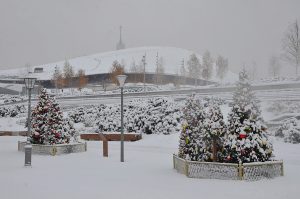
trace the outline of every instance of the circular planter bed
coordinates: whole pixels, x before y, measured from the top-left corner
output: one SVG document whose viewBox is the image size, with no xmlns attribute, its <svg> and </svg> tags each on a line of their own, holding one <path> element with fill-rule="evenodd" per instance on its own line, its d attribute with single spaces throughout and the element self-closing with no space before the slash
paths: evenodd
<svg viewBox="0 0 300 199">
<path fill-rule="evenodd" d="M 259 180 L 265 178 L 269 179 L 274 177 L 283 176 L 283 161 L 274 161 L 260 162 L 239 164 L 227 163 L 205 162 L 190 161 L 180 158 L 176 155 L 173 155 L 173 163 L 174 169 L 176 169 L 179 173 L 184 174 L 188 177 L 195 178 L 219 179 L 242 180 Z"/>
<path fill-rule="evenodd" d="M 87 146 L 86 142 L 84 143 L 79 142 L 77 143 L 64 144 L 54 145 L 46 145 L 32 144 L 32 152 L 33 154 L 50 155 L 56 155 L 73 153 L 84 152 L 87 150 Z M 24 151 L 24 147 L 26 144 L 26 142 L 23 142 L 19 141 L 18 144 L 18 151 Z"/>
</svg>

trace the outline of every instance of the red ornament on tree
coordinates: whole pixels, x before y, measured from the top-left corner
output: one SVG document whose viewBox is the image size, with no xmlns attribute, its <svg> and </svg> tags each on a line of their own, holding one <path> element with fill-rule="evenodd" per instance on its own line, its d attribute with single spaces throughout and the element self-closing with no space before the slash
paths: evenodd
<svg viewBox="0 0 300 199">
<path fill-rule="evenodd" d="M 239 138 L 241 138 L 242 139 L 247 137 L 246 133 L 243 132 L 239 134 Z"/>
</svg>

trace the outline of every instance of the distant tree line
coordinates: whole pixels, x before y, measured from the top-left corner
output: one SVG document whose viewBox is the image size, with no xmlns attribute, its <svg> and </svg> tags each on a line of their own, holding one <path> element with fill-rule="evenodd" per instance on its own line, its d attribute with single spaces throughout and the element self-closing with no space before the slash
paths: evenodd
<svg viewBox="0 0 300 199">
<path fill-rule="evenodd" d="M 52 81 L 57 89 L 67 88 L 71 88 L 75 87 L 79 89 L 80 90 L 85 87 L 88 81 L 88 79 L 85 74 L 85 72 L 83 69 L 79 69 L 76 74 L 73 68 L 67 60 L 66 60 L 63 67 L 63 71 L 61 71 L 59 67 L 56 66 L 52 77 Z"/>
<path fill-rule="evenodd" d="M 175 83 L 178 85 L 186 83 L 186 77 L 195 79 L 195 85 L 199 84 L 197 83 L 198 79 L 210 80 L 213 74 L 213 66 L 215 63 L 216 69 L 216 76 L 223 80 L 228 70 L 228 59 L 221 56 L 218 56 L 216 60 L 213 59 L 209 51 L 206 51 L 200 60 L 195 54 L 190 55 L 189 59 L 186 62 L 187 67 L 185 65 L 185 61 L 183 59 L 180 68 L 177 72 L 178 78 Z M 140 82 L 144 82 L 144 75 L 146 72 L 146 56 L 144 56 L 137 65 L 134 59 L 130 65 L 129 71 L 131 74 L 131 82 L 136 83 Z M 164 66 L 165 62 L 163 58 L 157 54 L 156 59 L 155 73 L 152 82 L 158 85 L 165 83 L 164 78 L 165 70 Z M 110 79 L 112 83 L 117 83 L 116 76 L 120 74 L 125 74 L 125 68 L 124 63 L 122 64 L 117 61 L 114 61 L 111 68 L 110 73 Z"/>
<path fill-rule="evenodd" d="M 211 79 L 211 78 L 213 74 L 213 66 L 215 63 L 216 69 L 216 76 L 223 80 L 228 70 L 228 59 L 225 58 L 219 55 L 215 61 L 208 50 L 202 55 L 202 60 L 198 58 L 195 54 L 190 55 L 190 56 L 186 63 L 188 67 L 185 67 L 185 63 L 183 59 L 180 70 L 181 82 L 183 85 L 185 81 L 185 77 L 195 78 L 195 85 L 197 85 L 198 78 L 199 79 L 203 79 L 207 80 Z"/>
</svg>

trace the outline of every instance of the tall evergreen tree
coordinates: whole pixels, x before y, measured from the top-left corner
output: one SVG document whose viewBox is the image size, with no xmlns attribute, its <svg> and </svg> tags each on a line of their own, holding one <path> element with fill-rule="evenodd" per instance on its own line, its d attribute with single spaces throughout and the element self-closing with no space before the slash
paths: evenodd
<svg viewBox="0 0 300 199">
<path fill-rule="evenodd" d="M 218 77 L 219 77 L 222 81 L 224 77 L 228 71 L 228 59 L 223 58 L 222 56 L 218 56 L 217 60 L 216 61 L 216 73 Z"/>
<path fill-rule="evenodd" d="M 262 120 L 260 108 L 253 92 L 251 89 L 251 86 L 248 80 L 248 76 L 245 70 L 240 72 L 236 90 L 233 95 L 233 105 L 230 113 L 228 119 L 229 123 L 224 145 L 224 152 L 223 154 L 225 158 L 224 161 L 227 162 L 248 162 L 265 161 L 269 160 L 272 154 L 272 144 L 268 142 L 268 137 L 266 131 L 266 127 L 262 124 Z"/>
<path fill-rule="evenodd" d="M 202 65 L 203 69 L 202 73 L 202 77 L 206 80 L 210 79 L 212 75 L 213 65 L 213 57 L 212 59 L 211 55 L 209 51 L 206 51 L 203 56 L 202 59 Z"/>
<path fill-rule="evenodd" d="M 188 71 L 188 75 L 190 78 L 194 78 L 195 80 L 195 87 L 197 84 L 197 79 L 199 79 L 201 75 L 201 71 L 202 67 L 199 60 L 195 54 L 192 54 L 187 62 Z"/>
<path fill-rule="evenodd" d="M 64 75 L 64 79 L 66 86 L 71 87 L 73 86 L 73 78 L 75 74 L 73 68 L 67 59 L 64 64 L 63 71 Z"/>
</svg>

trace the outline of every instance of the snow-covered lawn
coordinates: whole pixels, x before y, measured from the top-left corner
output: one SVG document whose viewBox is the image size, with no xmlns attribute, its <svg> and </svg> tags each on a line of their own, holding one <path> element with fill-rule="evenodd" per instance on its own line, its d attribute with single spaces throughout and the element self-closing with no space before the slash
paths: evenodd
<svg viewBox="0 0 300 199">
<path fill-rule="evenodd" d="M 12 118 L 8 117 L 6 118 L 0 118 L 0 131 L 26 131 L 27 129 L 24 124 L 19 123 L 19 121 L 23 120 L 25 124 L 26 119 L 24 118 L 18 118 L 16 117 Z"/>
<path fill-rule="evenodd" d="M 179 133 L 171 135 L 144 135 L 143 140 L 136 142 L 125 142 L 125 163 L 120 163 L 120 142 L 109 142 L 109 158 L 102 157 L 102 144 L 98 142 L 88 142 L 88 151 L 83 153 L 55 156 L 48 156 L 34 155 L 32 161 L 32 168 L 24 168 L 24 153 L 17 151 L 17 141 L 26 139 L 22 137 L 0 137 L 0 199 L 7 199 L 22 198 L 27 199 L 51 199 L 55 198 L 76 199 L 103 198 L 108 199 L 113 198 L 148 199 L 173 199 L 178 198 L 182 199 L 193 198 L 234 198 L 253 199 L 264 198 L 281 199 L 286 198 L 291 199 L 299 197 L 300 193 L 299 185 L 300 175 L 300 145 L 284 143 L 275 139 L 274 146 L 277 157 L 284 160 L 285 176 L 269 180 L 264 180 L 253 182 L 199 179 L 192 179 L 178 173 L 173 169 L 172 160 L 172 153 L 177 152 Z"/>
</svg>

